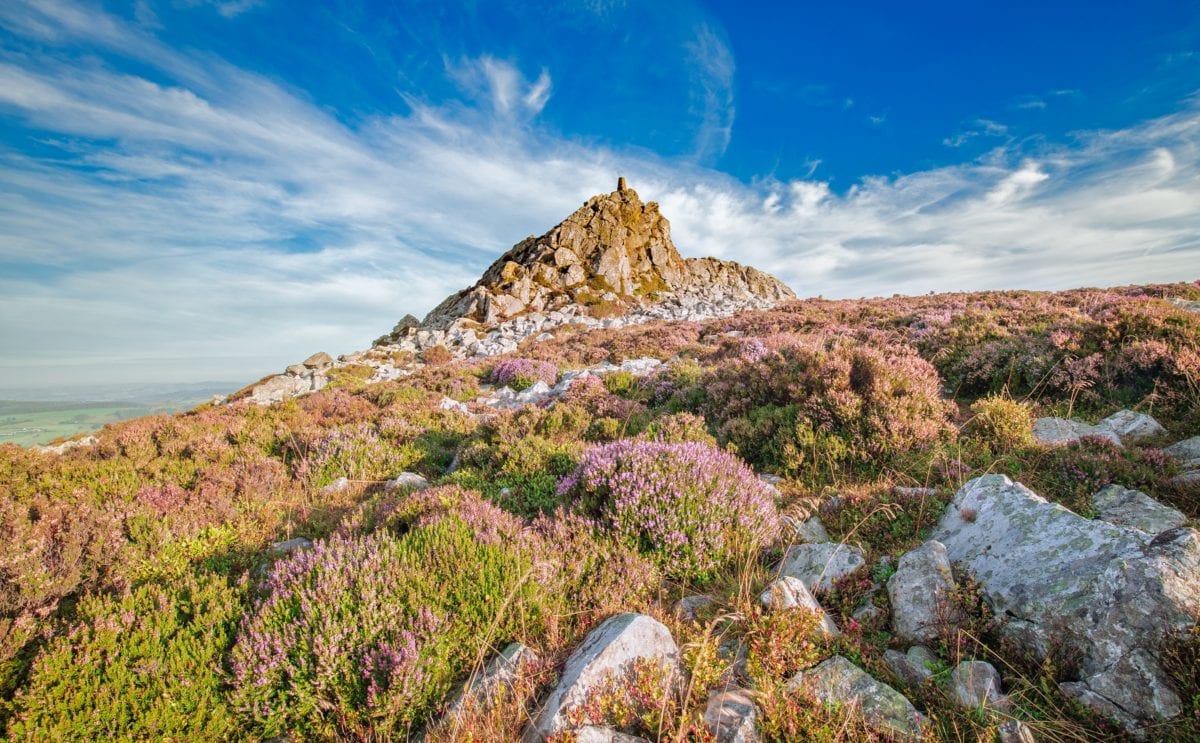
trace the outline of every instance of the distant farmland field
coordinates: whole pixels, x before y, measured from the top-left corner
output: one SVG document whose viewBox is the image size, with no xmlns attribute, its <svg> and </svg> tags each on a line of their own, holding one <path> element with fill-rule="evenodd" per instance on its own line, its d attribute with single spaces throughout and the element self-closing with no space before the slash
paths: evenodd
<svg viewBox="0 0 1200 743">
<path fill-rule="evenodd" d="M 0 401 L 0 444 L 11 443 L 23 446 L 48 443 L 57 439 L 98 430 L 108 423 L 163 412 L 173 412 L 190 408 L 204 401 L 203 399 L 174 401 L 166 404 L 145 405 L 129 402 L 27 401 Z"/>
</svg>

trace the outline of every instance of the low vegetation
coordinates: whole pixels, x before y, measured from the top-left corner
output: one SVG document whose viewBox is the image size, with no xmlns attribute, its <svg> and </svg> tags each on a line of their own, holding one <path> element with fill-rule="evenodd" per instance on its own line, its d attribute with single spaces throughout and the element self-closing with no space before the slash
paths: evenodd
<svg viewBox="0 0 1200 743">
<path fill-rule="evenodd" d="M 873 593 L 874 613 L 855 612 L 904 552 L 920 544 L 959 485 L 978 474 L 1004 473 L 1087 517 L 1095 490 L 1116 481 L 1200 518 L 1196 488 L 1170 483 L 1180 466 L 1158 447 L 1200 433 L 1200 317 L 1163 298 L 1200 299 L 1200 284 L 1054 293 L 1009 292 L 834 302 L 816 299 L 714 321 L 560 333 L 552 340 L 524 343 L 516 356 L 484 362 L 454 360 L 445 349 L 431 349 L 409 377 L 376 384 L 352 366 L 329 389 L 264 409 L 241 403 L 109 424 L 95 445 L 54 455 L 0 445 L 0 729 L 10 740 L 246 740 L 290 734 L 294 740 L 397 740 L 427 729 L 432 740 L 515 740 L 565 659 L 588 631 L 616 612 L 641 611 L 666 621 L 683 651 L 686 678 L 679 687 L 664 683 L 655 667 L 636 668 L 637 682 L 595 702 L 595 714 L 633 733 L 670 740 L 704 740 L 705 689 L 732 674 L 759 689 L 760 728 L 767 740 L 859 740 L 871 733 L 863 720 L 788 691 L 784 681 L 802 665 L 835 652 L 905 692 L 945 740 L 992 740 L 999 719 L 954 707 L 933 691 L 896 678 L 881 658 L 890 647 L 887 591 Z M 968 576 L 960 576 L 959 620 L 939 640 L 943 658 L 983 658 L 1003 670 L 1016 716 L 1047 740 L 1113 739 L 1122 732 L 1062 696 L 1054 682 L 1070 676 L 1070 653 L 1032 661 L 1011 648 Z M 756 602 L 797 521 L 819 511 L 833 539 L 860 545 L 867 565 L 819 597 L 843 632 L 837 639 L 820 636 L 806 610 L 764 615 Z M 455 687 L 513 640 L 536 649 L 540 659 L 495 707 L 432 731 Z M 1170 434 L 1121 449 L 1096 438 L 1053 449 L 1037 445 L 1029 434 L 1034 416 L 1074 416 L 1093 422 L 1123 407 L 1154 414 Z M 444 397 L 469 402 L 491 385 L 554 385 L 562 370 L 647 356 L 666 361 L 652 373 L 581 377 L 552 404 L 464 413 L 443 406 Z M 1189 712 L 1154 734 L 1181 742 L 1200 736 L 1197 634 L 1170 637 L 1171 671 Z M 700 589 L 714 599 L 693 622 L 672 615 L 671 605 Z M 434 485 L 414 492 L 390 481 L 408 470 Z M 314 543 L 285 555 L 270 545 L 299 536 Z M 757 474 L 781 478 L 769 488 Z"/>
</svg>

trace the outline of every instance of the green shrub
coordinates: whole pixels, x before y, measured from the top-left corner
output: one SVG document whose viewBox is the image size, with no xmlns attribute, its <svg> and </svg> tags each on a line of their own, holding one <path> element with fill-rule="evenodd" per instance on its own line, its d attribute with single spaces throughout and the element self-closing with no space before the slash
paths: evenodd
<svg viewBox="0 0 1200 743">
<path fill-rule="evenodd" d="M 1000 394 L 981 398 L 972 404 L 971 409 L 973 415 L 966 429 L 972 434 L 979 438 L 995 452 L 1004 452 L 1033 444 L 1032 430 L 1034 418 L 1029 404 L 1011 399 L 1008 395 Z"/>
<path fill-rule="evenodd" d="M 234 721 L 222 688 L 222 658 L 230 646 L 241 607 L 241 593 L 219 576 L 188 576 L 171 585 L 146 584 L 120 597 L 89 596 L 79 605 L 79 623 L 68 633 L 52 641 L 35 661 L 28 686 L 15 699 L 17 712 L 9 730 L 12 739 L 56 740 L 218 740 L 234 736 Z"/>
</svg>

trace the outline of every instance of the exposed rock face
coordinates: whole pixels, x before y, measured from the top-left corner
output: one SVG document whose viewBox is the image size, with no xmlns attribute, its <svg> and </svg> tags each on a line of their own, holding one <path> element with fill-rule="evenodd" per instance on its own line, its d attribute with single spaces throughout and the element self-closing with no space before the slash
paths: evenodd
<svg viewBox="0 0 1200 743">
<path fill-rule="evenodd" d="M 793 577 L 783 576 L 770 583 L 759 597 L 760 604 L 770 611 L 784 611 L 794 609 L 804 609 L 815 613 L 820 619 L 817 629 L 826 635 L 833 636 L 840 634 L 835 624 L 801 580 Z"/>
<path fill-rule="evenodd" d="M 995 667 L 985 661 L 970 660 L 960 662 L 951 673 L 947 683 L 947 695 L 953 701 L 966 709 L 1003 708 L 1008 706 L 1007 700 L 1001 692 L 1001 677 Z"/>
<path fill-rule="evenodd" d="M 421 328 L 444 330 L 464 320 L 489 326 L 521 314 L 554 311 L 570 305 L 635 308 L 680 295 L 692 295 L 714 300 L 733 299 L 771 303 L 795 297 L 791 290 L 772 277 L 756 269 L 714 259 L 682 259 L 671 240 L 669 223 L 654 202 L 643 203 L 634 189 L 619 187 L 617 191 L 593 197 L 571 216 L 540 237 L 528 237 L 497 259 L 474 286 L 448 297 L 421 322 Z"/>
<path fill-rule="evenodd" d="M 1142 720 L 1167 719 L 1180 713 L 1183 705 L 1158 661 L 1157 647 L 1166 632 L 1191 628 L 1200 609 L 1200 534 L 1193 529 L 1175 528 L 1154 537 L 1143 532 L 1081 517 L 999 474 L 972 479 L 958 492 L 931 536 L 945 545 L 949 558 L 975 573 L 997 617 L 1007 620 L 1006 631 L 1037 653 L 1046 654 L 1052 638 L 1071 638 L 1081 655 L 1079 688 L 1113 704 L 1130 717 Z"/>
<path fill-rule="evenodd" d="M 1139 530 L 1154 535 L 1184 525 L 1187 521 L 1187 517 L 1179 511 L 1162 504 L 1139 491 L 1113 484 L 1104 488 L 1093 496 L 1092 503 L 1097 513 L 1097 517 L 1111 523 Z"/>
<path fill-rule="evenodd" d="M 742 689 L 732 689 L 713 693 L 707 704 L 703 719 L 706 727 L 718 743 L 758 743 L 761 739 L 757 731 L 757 711 L 752 694 Z"/>
</svg>

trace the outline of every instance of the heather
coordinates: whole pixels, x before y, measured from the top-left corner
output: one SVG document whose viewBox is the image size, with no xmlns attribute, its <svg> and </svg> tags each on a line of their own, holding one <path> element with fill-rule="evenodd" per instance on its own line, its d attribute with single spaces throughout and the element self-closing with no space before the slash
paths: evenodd
<svg viewBox="0 0 1200 743">
<path fill-rule="evenodd" d="M 516 390 L 521 391 L 540 381 L 548 385 L 554 385 L 557 380 L 558 374 L 557 366 L 549 362 L 523 358 L 508 358 L 499 362 L 492 368 L 490 376 L 493 383 L 500 386 L 509 386 Z"/>
<path fill-rule="evenodd" d="M 632 697 L 615 693 L 596 709 L 627 732 L 683 731 L 700 740 L 707 688 L 718 678 L 756 684 L 766 739 L 863 739 L 863 722 L 785 691 L 781 682 L 797 666 L 835 651 L 903 692 L 930 718 L 934 736 L 950 740 L 992 739 L 998 720 L 952 707 L 936 685 L 913 685 L 891 672 L 883 653 L 904 649 L 890 632 L 887 584 L 901 555 L 923 543 L 959 487 L 979 474 L 1002 473 L 1088 518 L 1096 491 L 1111 483 L 1139 490 L 1197 522 L 1200 490 L 1177 479 L 1185 465 L 1163 447 L 1200 432 L 1200 321 L 1162 297 L 1200 297 L 1190 284 L 1052 293 L 1002 292 L 851 301 L 805 300 L 722 319 L 586 331 L 570 326 L 507 357 L 458 361 L 434 350 L 391 381 L 369 383 L 362 367 L 348 367 L 332 388 L 264 408 L 236 402 L 108 425 L 95 445 L 55 455 L 0 445 L 0 723 L 9 739 L 388 739 L 427 731 L 457 686 L 511 640 L 535 649 L 541 658 L 499 706 L 434 740 L 514 740 L 537 709 L 566 657 L 595 626 L 614 613 L 640 610 L 668 623 L 687 666 L 683 690 L 661 693 L 651 668 L 635 669 Z M 1002 669 L 1016 716 L 1052 741 L 1114 738 L 1119 730 L 1060 694 L 1056 682 L 1073 677 L 1070 654 L 1031 660 L 1015 650 L 964 575 L 958 603 L 969 620 L 934 644 L 949 659 L 983 658 Z M 832 540 L 860 547 L 866 564 L 817 597 L 843 632 L 835 643 L 815 638 L 803 613 L 764 614 L 757 601 L 798 525 L 818 515 Z M 1153 415 L 1169 432 L 1119 446 L 1094 436 L 1052 448 L 1032 439 L 1032 420 L 1050 414 L 1094 422 L 1124 407 Z M 645 357 L 665 362 L 651 369 L 585 373 L 557 394 L 514 409 L 475 401 L 498 385 L 528 386 L 595 364 Z M 1169 670 L 1194 713 L 1196 633 L 1171 635 Z M 674 615 L 674 601 L 701 590 L 713 599 L 694 622 Z M 1190 740 L 1199 729 L 1194 714 L 1154 732 L 1161 739 Z M 285 555 L 271 545 L 295 537 L 313 542 Z M 393 483 L 406 471 L 427 478 L 430 488 Z"/>
<path fill-rule="evenodd" d="M 716 570 L 733 559 L 750 553 L 773 536 L 779 524 L 772 491 L 734 456 L 703 443 L 622 442 L 596 446 L 584 454 L 577 470 L 559 484 L 559 493 L 573 499 L 573 507 L 592 517 L 633 546 L 652 555 L 667 574 L 679 579 L 701 581 L 714 577 Z"/>
</svg>

